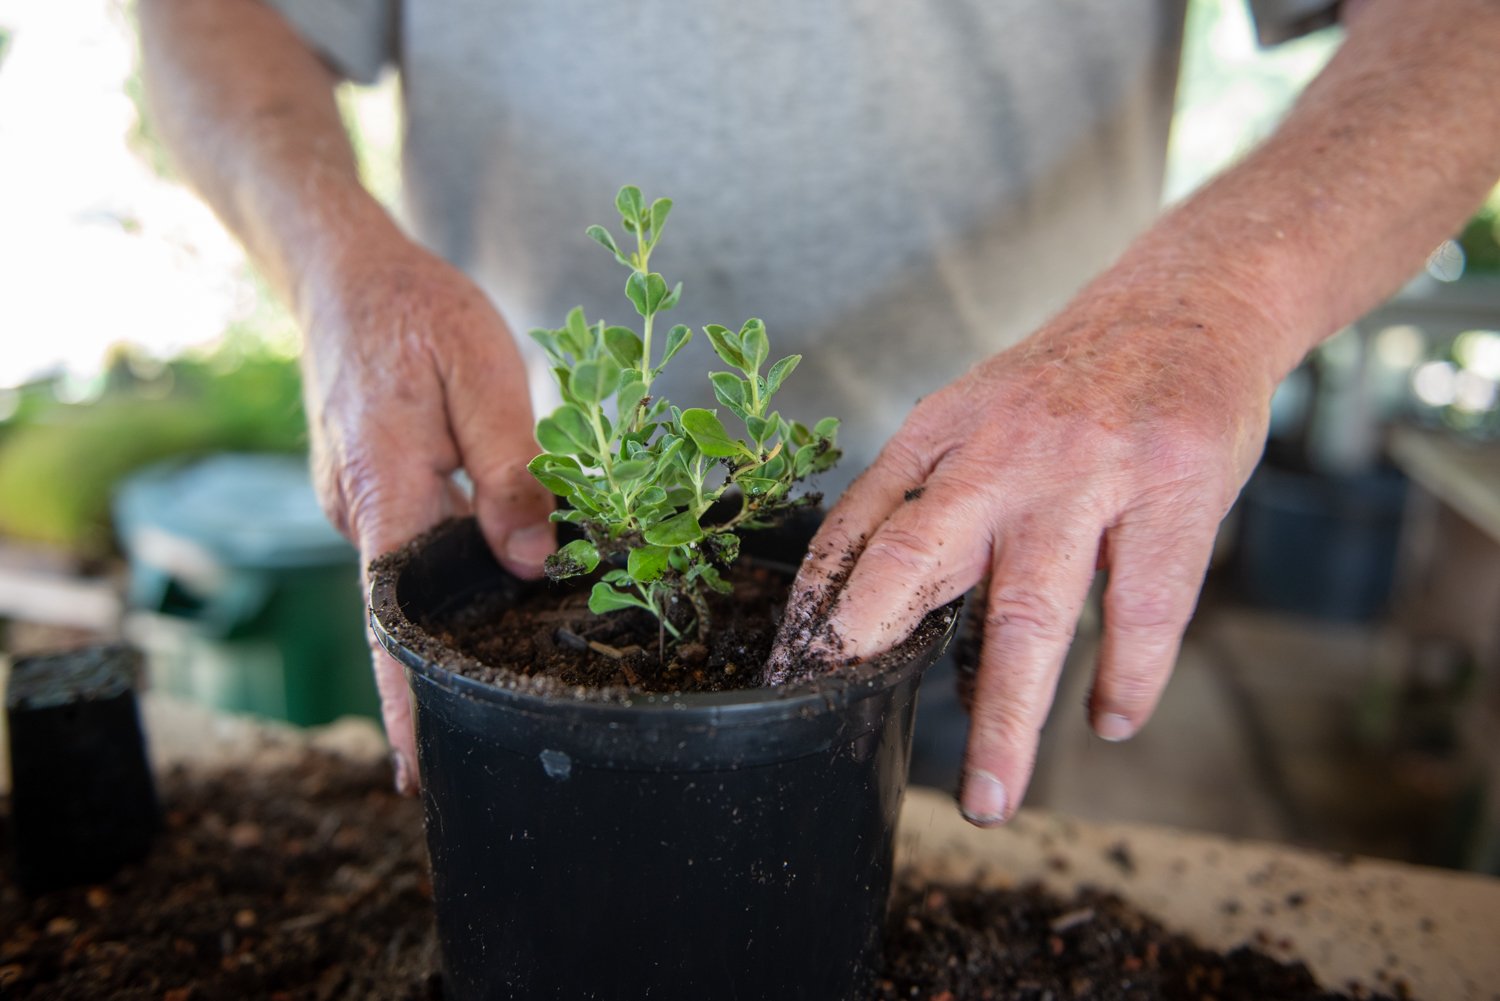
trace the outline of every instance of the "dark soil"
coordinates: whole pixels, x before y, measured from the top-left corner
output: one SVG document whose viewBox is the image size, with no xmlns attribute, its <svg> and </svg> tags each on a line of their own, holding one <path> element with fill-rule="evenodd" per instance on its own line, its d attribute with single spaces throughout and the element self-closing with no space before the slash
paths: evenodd
<svg viewBox="0 0 1500 1001">
<path fill-rule="evenodd" d="M 430 548 L 444 546 L 461 554 L 454 558 L 478 565 L 472 549 L 484 543 L 470 520 L 454 519 L 439 525 L 371 563 L 375 617 L 402 648 L 451 671 L 487 684 L 543 695 L 625 703 L 642 694 L 708 692 L 842 683 L 852 676 L 861 678 L 911 660 L 911 652 L 939 641 L 957 613 L 958 601 L 931 612 L 901 645 L 868 661 L 856 663 L 825 653 L 836 645 L 826 615 L 855 558 L 847 552 L 830 580 L 806 593 L 798 608 L 786 608 L 793 572 L 781 570 L 794 555 L 784 539 L 768 543 L 776 562 L 752 563 L 743 558 L 724 574 L 735 590 L 729 595 L 709 594 L 713 627 L 706 643 L 689 637 L 678 646 L 664 645 L 656 620 L 645 612 L 621 611 L 598 617 L 587 611 L 587 583 L 568 585 L 518 582 L 496 568 L 461 608 L 436 614 L 399 605 L 394 596 L 405 573 L 433 574 L 425 562 Z M 794 547 L 796 555 L 805 552 L 805 542 Z"/>
<path fill-rule="evenodd" d="M 7 876 L 0 878 L 0 996 L 18 999 L 155 999 L 171 1001 L 265 998 L 283 1001 L 436 1001 L 441 994 L 419 804 L 391 793 L 389 769 L 312 753 L 293 769 L 167 775 L 160 785 L 168 822 L 149 859 L 103 884 L 25 898 Z M 1348 996 L 1319 991 L 1304 967 L 1283 965 L 1250 949 L 1223 955 L 1198 949 L 1112 897 L 1087 891 L 1068 901 L 1031 889 L 996 891 L 911 883 L 908 876 L 894 898 L 878 1000 L 955 1001 L 1069 999 L 1330 999 Z"/>
<path fill-rule="evenodd" d="M 1286 964 L 1247 947 L 1225 954 L 1201 948 L 1187 938 L 1172 934 L 1113 895 L 1086 889 L 1066 901 L 1033 886 L 1001 891 L 906 882 L 897 887 L 888 924 L 884 968 L 877 984 L 877 1001 L 1067 1001 L 1074 998 L 1095 1001 L 1332 1001 L 1352 996 L 1321 989 L 1307 968 L 1299 963 Z M 1387 996 L 1359 993 L 1352 997 L 1376 1001 Z"/>
<path fill-rule="evenodd" d="M 51 892 L 28 900 L 6 873 L 0 879 L 0 997 L 22 999 L 151 999 L 155 1001 L 238 1001 L 251 998 L 320 1001 L 424 1001 L 440 999 L 437 954 L 420 805 L 391 791 L 390 769 L 312 754 L 293 769 L 272 771 L 234 770 L 197 778 L 175 771 L 159 783 L 166 822 L 144 864 L 126 867 L 105 884 Z M 9 802 L 0 816 L 9 832 Z"/>
<path fill-rule="evenodd" d="M 514 605 L 493 592 L 444 621 L 424 623 L 439 640 L 483 666 L 464 667 L 462 674 L 493 684 L 507 670 L 527 676 L 548 676 L 567 686 L 628 688 L 640 692 L 710 692 L 754 687 L 760 680 L 760 666 L 767 660 L 790 585 L 790 577 L 767 567 L 738 564 L 724 575 L 734 587 L 732 595 L 708 594 L 714 628 L 705 644 L 688 635 L 675 645 L 649 613 L 631 609 L 599 616 L 589 611 L 587 587 L 544 586 Z"/>
</svg>

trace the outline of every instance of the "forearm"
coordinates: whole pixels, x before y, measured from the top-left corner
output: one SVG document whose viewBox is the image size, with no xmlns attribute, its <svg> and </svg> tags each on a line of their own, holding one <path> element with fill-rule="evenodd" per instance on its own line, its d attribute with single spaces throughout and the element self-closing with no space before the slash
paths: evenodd
<svg viewBox="0 0 1500 1001">
<path fill-rule="evenodd" d="M 399 236 L 389 216 L 360 183 L 357 166 L 334 100 L 335 77 L 278 13 L 256 0 L 140 0 L 139 11 L 145 82 L 151 115 L 177 165 L 245 246 L 258 267 L 296 308 L 308 298 L 308 284 L 330 263 L 354 248 Z"/>
<path fill-rule="evenodd" d="M 1436 0 L 1420 3 L 1371 0 L 1356 9 L 1342 47 L 1275 134 L 1256 151 L 1158 222 L 1095 287 L 1117 293 L 1132 285 L 1159 283 L 1177 295 L 1195 282 L 1240 299 L 1257 323 L 1208 325 L 1217 337 L 1252 337 L 1247 347 L 1274 381 L 1291 369 L 1312 346 L 1372 308 L 1418 270 L 1426 254 L 1461 225 L 1500 175 L 1500 93 L 1494 86 L 1495 53 L 1500 51 L 1500 4 L 1489 0 Z"/>
</svg>

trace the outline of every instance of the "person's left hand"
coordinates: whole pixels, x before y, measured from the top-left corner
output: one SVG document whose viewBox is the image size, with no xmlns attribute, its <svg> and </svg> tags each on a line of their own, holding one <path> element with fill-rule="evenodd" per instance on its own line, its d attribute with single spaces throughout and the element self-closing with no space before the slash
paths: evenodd
<svg viewBox="0 0 1500 1001">
<path fill-rule="evenodd" d="M 1216 529 L 1255 464 L 1263 442 L 1275 375 L 1256 339 L 1270 324 L 1235 295 L 1212 296 L 1199 285 L 1187 296 L 1128 286 L 1085 295 L 1030 339 L 982 363 L 918 405 L 872 465 L 830 511 L 798 577 L 770 669 L 773 678 L 787 651 L 800 648 L 835 659 L 863 659 L 892 647 L 928 612 L 990 578 L 961 799 L 964 814 L 978 825 L 1004 822 L 1022 799 L 1062 663 L 1097 567 L 1109 570 L 1103 641 L 1090 707 L 1093 729 L 1107 740 L 1125 739 L 1148 719 L 1169 675 L 1209 559 Z M 808 629 L 808 609 L 828 609 L 826 626 Z"/>
</svg>

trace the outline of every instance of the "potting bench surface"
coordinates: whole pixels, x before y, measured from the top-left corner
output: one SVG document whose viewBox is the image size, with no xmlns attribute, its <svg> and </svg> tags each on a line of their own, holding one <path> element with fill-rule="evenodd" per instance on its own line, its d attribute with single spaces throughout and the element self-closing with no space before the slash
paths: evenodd
<svg viewBox="0 0 1500 1001">
<path fill-rule="evenodd" d="M 1247 943 L 1279 959 L 1304 961 L 1324 985 L 1343 990 L 1356 983 L 1389 993 L 1400 980 L 1419 998 L 1488 1001 L 1500 998 L 1500 882 L 1487 876 L 1319 852 L 1156 826 L 1087 822 L 1045 811 L 1025 810 L 1005 829 L 980 830 L 963 821 L 949 796 L 925 787 L 908 790 L 898 836 L 898 865 L 914 866 L 940 880 L 975 880 L 996 887 L 1036 881 L 1065 896 L 1086 885 L 1112 891 L 1169 927 L 1220 951 Z"/>
<path fill-rule="evenodd" d="M 979 830 L 962 821 L 949 795 L 914 787 L 907 795 L 898 836 L 898 862 L 936 881 L 976 880 L 994 887 L 1036 882 L 1067 896 L 1086 884 L 1113 892 L 1169 926 L 1219 950 L 1248 943 L 1281 959 L 1302 959 L 1330 987 L 1347 990 L 1353 982 L 1390 993 L 1400 981 L 1418 998 L 1494 1001 L 1500 992 L 1500 879 L 1362 858 L 1339 857 L 1288 847 L 1152 826 L 1087 822 L 1043 811 L 1025 810 L 1004 830 Z M 233 764 L 272 767 L 294 760 L 311 746 L 364 760 L 384 755 L 384 743 L 372 722 L 355 720 L 303 731 L 219 714 L 154 693 L 144 699 L 143 716 L 157 766 L 183 763 L 203 767 Z"/>
</svg>

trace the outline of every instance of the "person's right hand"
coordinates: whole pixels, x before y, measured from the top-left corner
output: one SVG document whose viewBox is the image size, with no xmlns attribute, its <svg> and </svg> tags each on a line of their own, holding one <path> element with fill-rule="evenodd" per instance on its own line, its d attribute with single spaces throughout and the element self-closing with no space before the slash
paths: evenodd
<svg viewBox="0 0 1500 1001">
<path fill-rule="evenodd" d="M 457 269 L 398 235 L 362 243 L 307 278 L 303 296 L 304 384 L 315 485 L 329 520 L 358 546 L 363 567 L 448 516 L 473 510 L 495 555 L 508 570 L 525 577 L 537 577 L 554 545 L 551 496 L 528 472 L 526 465 L 537 452 L 525 368 L 509 327 L 483 293 Z M 403 668 L 372 641 L 375 674 L 386 732 L 392 746 L 398 790 L 414 792 L 418 785 L 413 724 Z M 474 488 L 472 503 L 451 478 L 459 468 L 466 472 Z"/>
</svg>

